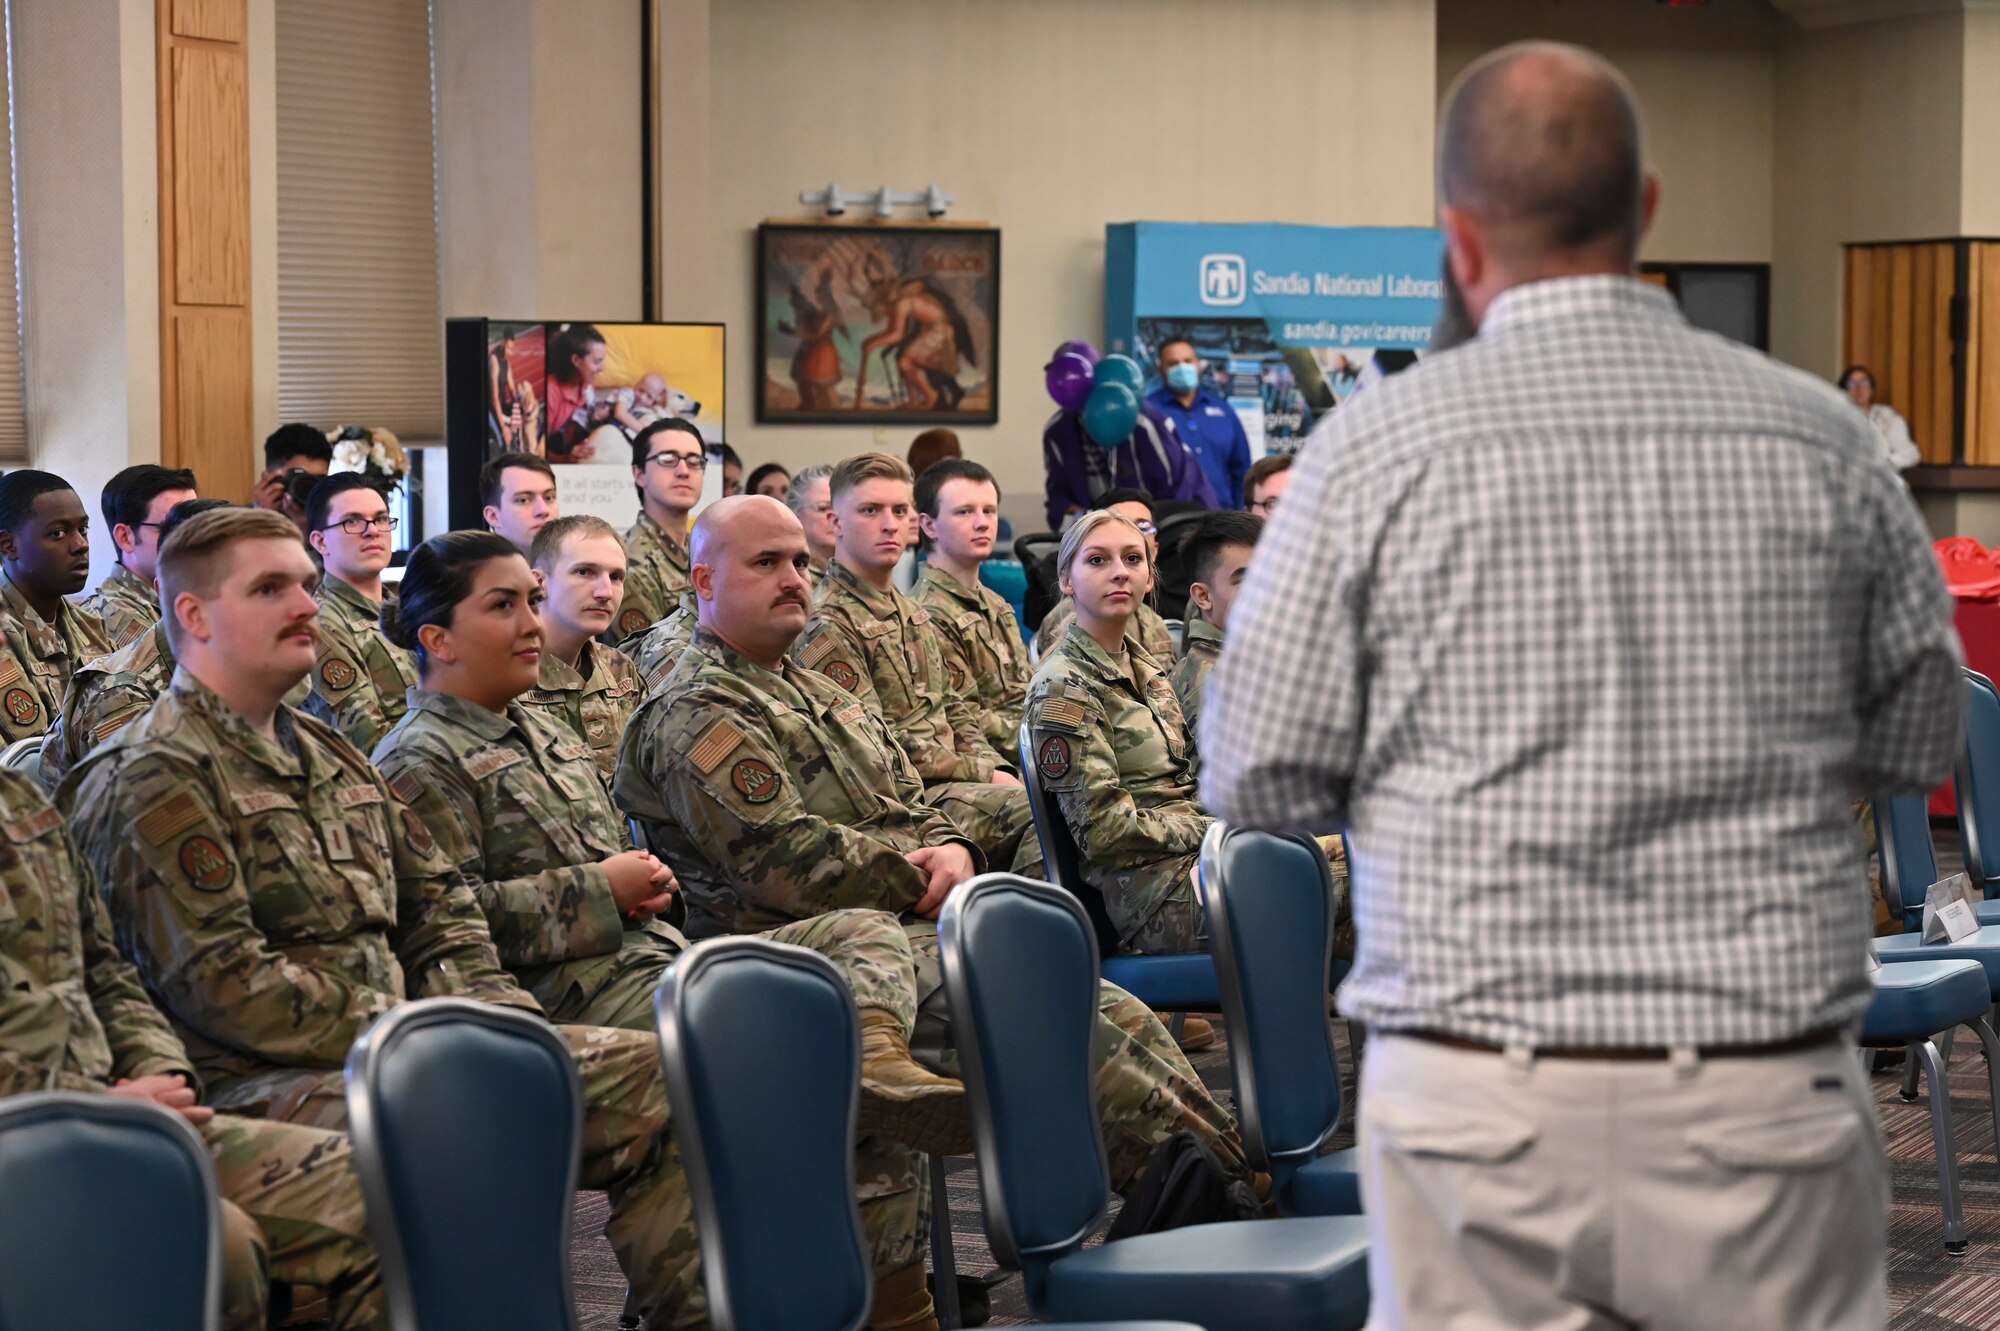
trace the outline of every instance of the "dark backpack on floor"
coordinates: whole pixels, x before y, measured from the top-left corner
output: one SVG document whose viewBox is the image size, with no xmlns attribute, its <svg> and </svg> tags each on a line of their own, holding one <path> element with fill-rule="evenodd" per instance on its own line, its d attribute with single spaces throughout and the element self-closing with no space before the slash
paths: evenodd
<svg viewBox="0 0 2000 1331">
<path fill-rule="evenodd" d="M 1181 1130 L 1159 1144 L 1106 1237 L 1109 1241 L 1191 1225 L 1260 1218 L 1264 1211 L 1249 1182 L 1231 1179 L 1210 1149 L 1191 1133 Z"/>
</svg>

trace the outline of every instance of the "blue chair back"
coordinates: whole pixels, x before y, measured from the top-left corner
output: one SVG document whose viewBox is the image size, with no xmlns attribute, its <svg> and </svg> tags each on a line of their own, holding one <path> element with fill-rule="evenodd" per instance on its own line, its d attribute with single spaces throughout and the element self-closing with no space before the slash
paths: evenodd
<svg viewBox="0 0 2000 1331">
<path fill-rule="evenodd" d="M 1031 812 L 1044 863 L 1053 880 L 1082 904 L 1101 955 L 1116 955 L 1121 941 L 1100 892 L 1083 879 L 1079 848 L 1060 808 L 1041 784 L 1040 769 L 1029 724 L 1023 722 L 1018 735 L 1018 757 L 1021 776 L 1028 793 Z"/>
<path fill-rule="evenodd" d="M 1953 775 L 1964 864 L 1976 887 L 1988 898 L 2000 890 L 2000 692 L 1987 676 L 1965 669 L 1966 725 L 1963 747 Z"/>
<path fill-rule="evenodd" d="M 1873 801 L 1884 897 L 1893 907 L 1900 902 L 1903 931 L 1919 929 L 1927 890 L 1939 877 L 1931 835 L 1926 796 L 1913 794 L 1877 798 Z"/>
<path fill-rule="evenodd" d="M 493 1331 L 498 1328 L 575 1330 L 577 1324 L 570 1283 L 570 1235 L 582 1131 L 582 1093 L 572 1054 L 548 1023 L 515 1009 L 462 999 L 438 998 L 405 1003 L 376 1021 L 353 1046 L 346 1067 L 346 1093 L 356 1162 L 395 1327 L 412 1331 Z"/>
<path fill-rule="evenodd" d="M 671 966 L 656 995 L 659 1040 L 672 1121 L 690 1187 L 701 1248 L 710 1323 L 717 1331 L 855 1331 L 867 1322 L 873 1289 L 871 1263 L 854 1197 L 853 1161 L 861 1055 L 858 1013 L 838 971 L 825 958 L 801 948 L 748 936 L 699 943 Z"/>
<path fill-rule="evenodd" d="M 157 1105 L 96 1095 L 38 1092 L 0 1101 L 0 1303 L 0 1326 L 11 1329 L 144 1327 L 151 1331 L 214 1331 L 219 1324 L 221 1265 L 219 1201 L 207 1145 L 183 1118 Z"/>
<path fill-rule="evenodd" d="M 1305 836 L 1226 828 L 1217 822 L 1203 838 L 1200 875 L 1223 1008 L 1230 1030 L 1229 1050 L 1240 1130 L 1252 1162 L 1272 1172 L 1280 1187 L 1295 1169 L 1313 1160 L 1339 1120 L 1342 1095 L 1328 999 L 1336 903 L 1329 865 L 1315 842 Z"/>
<path fill-rule="evenodd" d="M 949 895 L 939 921 L 939 948 L 974 1134 L 987 1236 L 999 1264 L 1023 1270 L 1031 1307 L 1039 1307 L 1047 1265 L 1078 1248 L 1106 1209 L 1109 1181 L 1096 1109 L 1093 1042 L 1097 1013 L 1097 954 L 1089 922 L 1076 899 L 1054 885 L 996 872 L 976 877 Z"/>
</svg>

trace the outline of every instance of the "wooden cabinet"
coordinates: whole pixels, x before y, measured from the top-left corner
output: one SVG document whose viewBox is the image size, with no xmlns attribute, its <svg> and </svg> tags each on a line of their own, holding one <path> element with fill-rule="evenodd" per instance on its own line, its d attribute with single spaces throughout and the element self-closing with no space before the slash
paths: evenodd
<svg viewBox="0 0 2000 1331">
<path fill-rule="evenodd" d="M 1859 244 L 1846 246 L 1843 362 L 1868 367 L 1877 384 L 1877 398 L 1904 415 L 1926 467 L 2000 466 L 2000 276 L 2000 241 L 1972 238 Z"/>
</svg>

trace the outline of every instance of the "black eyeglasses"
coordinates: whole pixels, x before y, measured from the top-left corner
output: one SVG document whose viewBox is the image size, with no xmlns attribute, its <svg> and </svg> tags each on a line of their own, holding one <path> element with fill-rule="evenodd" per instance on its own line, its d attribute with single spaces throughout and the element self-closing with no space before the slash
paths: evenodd
<svg viewBox="0 0 2000 1331">
<path fill-rule="evenodd" d="M 327 525 L 320 530 L 330 530 L 336 527 L 352 537 L 364 534 L 372 528 L 380 530 L 385 533 L 393 533 L 398 525 L 398 519 L 387 514 L 380 517 L 368 517 L 352 516 Z"/>
<path fill-rule="evenodd" d="M 672 471 L 677 465 L 685 465 L 690 471 L 699 472 L 705 469 L 707 458 L 705 452 L 676 453 L 671 451 L 664 451 L 647 456 L 645 464 L 657 464 L 663 469 Z"/>
</svg>

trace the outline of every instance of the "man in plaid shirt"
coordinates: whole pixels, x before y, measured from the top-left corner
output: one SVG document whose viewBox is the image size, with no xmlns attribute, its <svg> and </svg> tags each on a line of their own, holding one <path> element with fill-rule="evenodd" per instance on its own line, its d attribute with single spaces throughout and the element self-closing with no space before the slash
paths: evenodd
<svg viewBox="0 0 2000 1331">
<path fill-rule="evenodd" d="M 1924 790 L 1948 771 L 1962 728 L 1957 638 L 1923 524 L 1860 417 L 1824 384 L 1687 325 L 1666 294 L 1631 275 L 1656 198 L 1631 89 L 1610 65 L 1579 49 L 1531 43 L 1490 54 L 1460 77 L 1441 116 L 1439 189 L 1450 276 L 1477 338 L 1359 396 L 1307 447 L 1238 602 L 1201 726 L 1205 804 L 1234 825 L 1347 831 L 1359 956 L 1339 995 L 1342 1011 L 1370 1025 L 1359 1140 L 1372 1234 L 1373 1327 L 1881 1327 L 1887 1166 L 1851 1031 L 1869 1001 L 1870 906 L 1848 795 Z"/>
</svg>

